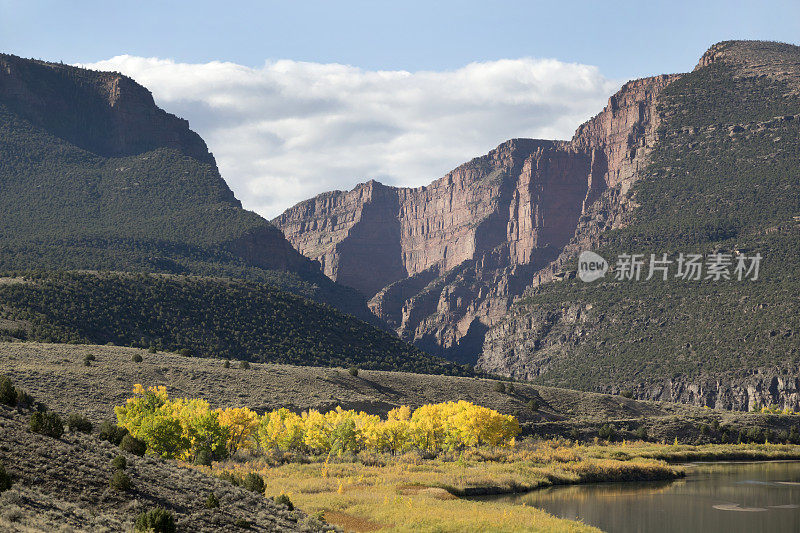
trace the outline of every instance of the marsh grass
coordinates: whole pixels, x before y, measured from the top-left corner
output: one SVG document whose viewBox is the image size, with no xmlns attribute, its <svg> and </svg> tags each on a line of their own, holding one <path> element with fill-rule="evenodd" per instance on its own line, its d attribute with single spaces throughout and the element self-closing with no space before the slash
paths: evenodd
<svg viewBox="0 0 800 533">
<path fill-rule="evenodd" d="M 564 531 L 596 531 L 580 523 L 556 518 L 539 509 L 493 502 L 472 501 L 465 498 L 476 495 L 522 492 L 553 485 L 591 482 L 672 479 L 683 475 L 683 469 L 659 460 L 628 455 L 625 460 L 593 456 L 601 446 L 581 446 L 565 440 L 525 441 L 510 449 L 479 449 L 427 458 L 416 452 L 396 456 L 371 454 L 346 457 L 305 457 L 302 462 L 282 462 L 272 455 L 243 462 L 231 461 L 215 464 L 211 470 L 216 476 L 224 473 L 241 476 L 254 471 L 264 478 L 266 496 L 287 495 L 299 507 L 311 514 L 321 513 L 331 523 L 352 531 Z"/>
</svg>

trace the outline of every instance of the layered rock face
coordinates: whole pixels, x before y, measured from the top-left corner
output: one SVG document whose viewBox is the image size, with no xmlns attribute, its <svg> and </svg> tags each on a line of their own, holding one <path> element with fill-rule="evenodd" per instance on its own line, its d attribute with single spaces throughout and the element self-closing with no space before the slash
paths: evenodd
<svg viewBox="0 0 800 533">
<path fill-rule="evenodd" d="M 476 362 L 486 329 L 506 314 L 513 299 L 531 284 L 547 281 L 557 269 L 554 262 L 582 226 L 587 235 L 598 227 L 592 210 L 605 201 L 608 225 L 614 225 L 623 210 L 619 201 L 608 202 L 631 184 L 653 142 L 659 120 L 653 106 L 659 91 L 677 77 L 660 76 L 630 82 L 614 95 L 602 112 L 579 128 L 571 142 L 515 139 L 506 142 L 485 156 L 471 160 L 425 188 L 393 188 L 371 181 L 348 192 L 328 192 L 292 207 L 273 221 L 301 253 L 320 262 L 326 275 L 371 297 L 370 308 L 399 332 L 401 336 L 434 353 L 462 361 Z"/>
</svg>

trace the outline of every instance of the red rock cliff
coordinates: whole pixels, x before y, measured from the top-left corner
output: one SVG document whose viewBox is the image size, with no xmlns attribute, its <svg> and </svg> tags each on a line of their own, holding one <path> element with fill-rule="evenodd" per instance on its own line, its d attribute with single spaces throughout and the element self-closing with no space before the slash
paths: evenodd
<svg viewBox="0 0 800 533">
<path fill-rule="evenodd" d="M 658 121 L 654 103 L 657 95 L 676 76 L 661 76 L 631 81 L 615 94 L 601 113 L 578 128 L 571 142 L 517 139 L 505 142 L 486 155 L 462 165 L 429 186 L 411 189 L 387 187 L 371 180 L 348 192 L 328 192 L 292 207 L 273 221 L 302 254 L 320 261 L 327 276 L 355 288 L 371 298 L 371 310 L 395 328 L 400 335 L 433 352 L 471 362 L 480 354 L 483 332 L 507 312 L 511 300 L 531 284 L 553 275 L 554 267 L 547 268 L 579 234 L 600 230 L 591 224 L 593 207 L 629 187 L 654 140 Z M 607 216 L 617 217 L 620 206 L 616 201 Z"/>
</svg>

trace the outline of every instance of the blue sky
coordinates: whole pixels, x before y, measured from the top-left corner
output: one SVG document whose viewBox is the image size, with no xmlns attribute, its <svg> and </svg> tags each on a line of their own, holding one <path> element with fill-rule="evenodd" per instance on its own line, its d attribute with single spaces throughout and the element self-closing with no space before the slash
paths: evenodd
<svg viewBox="0 0 800 533">
<path fill-rule="evenodd" d="M 513 137 L 569 138 L 576 126 L 601 110 L 610 95 L 627 79 L 664 73 L 689 71 L 709 45 L 724 39 L 800 40 L 800 3 L 796 1 L 547 2 L 497 1 L 291 1 L 275 2 L 141 1 L 133 2 L 0 0 L 0 52 L 123 72 L 149 88 L 160 106 L 185 118 L 207 140 L 225 178 L 245 206 L 271 218 L 298 201 L 332 188 L 345 189 L 372 178 L 394 185 L 416 186 L 428 183 L 458 165 Z"/>
<path fill-rule="evenodd" d="M 731 38 L 795 41 L 800 37 L 800 1 L 701 1 L 637 2 L 431 1 L 299 1 L 223 2 L 139 1 L 135 2 L 0 0 L 0 50 L 17 54 L 67 62 L 91 62 L 121 54 L 165 57 L 188 62 L 224 60 L 251 66 L 261 65 L 265 59 L 292 59 L 325 63 L 338 62 L 369 69 L 437 70 L 455 68 L 472 61 L 525 57 L 550 57 L 565 61 L 596 65 L 609 77 L 626 78 L 688 69 L 712 42 Z"/>
</svg>

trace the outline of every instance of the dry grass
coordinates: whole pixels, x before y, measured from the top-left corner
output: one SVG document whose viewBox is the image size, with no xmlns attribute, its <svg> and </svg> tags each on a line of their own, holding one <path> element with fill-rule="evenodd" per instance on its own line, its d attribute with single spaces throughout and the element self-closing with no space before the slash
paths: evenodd
<svg viewBox="0 0 800 533">
<path fill-rule="evenodd" d="M 513 394 L 496 392 L 493 380 L 361 370 L 356 378 L 343 369 L 266 364 L 252 364 L 249 370 L 239 369 L 236 363 L 226 370 L 222 360 L 189 358 L 167 353 L 152 354 L 140 349 L 106 346 L 23 343 L 0 343 L 0 374 L 6 374 L 41 400 L 63 412 L 79 411 L 96 421 L 113 417 L 113 405 L 124 403 L 136 382 L 151 385 L 166 385 L 171 396 L 204 397 L 215 407 L 247 406 L 258 411 L 286 407 L 298 411 L 309 409 L 327 410 L 336 406 L 384 415 L 391 409 L 400 405 L 415 407 L 423 404 L 463 399 L 517 417 L 523 424 L 572 420 L 632 419 L 688 413 L 703 414 L 703 410 L 671 404 L 634 401 L 617 396 L 589 393 L 515 383 Z M 96 354 L 96 360 L 88 368 L 82 364 L 86 353 Z M 535 413 L 527 405 L 533 399 L 542 407 Z M 135 354 L 142 355 L 143 363 L 132 363 L 131 358 Z"/>
<path fill-rule="evenodd" d="M 606 458 L 639 457 L 660 460 L 673 463 L 696 461 L 735 461 L 796 460 L 800 459 L 800 445 L 776 444 L 712 444 L 699 446 L 685 445 L 667 445 L 651 443 L 636 442 L 623 445 L 611 445 L 592 447 L 591 457 Z"/>
</svg>

